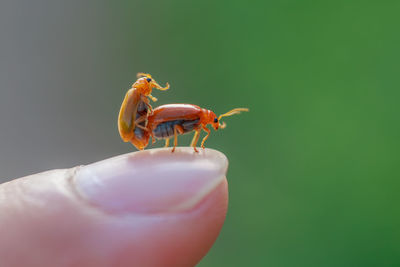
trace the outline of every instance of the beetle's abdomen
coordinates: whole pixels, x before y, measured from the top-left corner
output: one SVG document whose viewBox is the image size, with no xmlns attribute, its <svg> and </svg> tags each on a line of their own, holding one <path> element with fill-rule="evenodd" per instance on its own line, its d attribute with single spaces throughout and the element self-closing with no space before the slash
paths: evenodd
<svg viewBox="0 0 400 267">
<path fill-rule="evenodd" d="M 150 137 L 149 133 L 144 130 L 143 129 L 136 126 L 134 129 L 134 134 L 131 140 L 130 141 L 139 149 L 144 149 L 147 145 Z M 146 116 L 146 119 L 138 124 L 144 127 L 146 127 L 147 123 L 148 107 L 142 100 L 138 104 L 135 120 L 139 120 L 138 119 L 143 116 Z"/>
<path fill-rule="evenodd" d="M 142 116 L 147 116 L 148 112 L 148 108 L 146 104 L 142 101 L 140 101 L 138 105 L 136 116 L 135 120 L 139 119 Z M 139 139 L 143 139 L 144 137 L 144 130 L 136 126 L 134 132 L 136 137 Z M 147 122 L 147 119 L 142 122 L 141 122 L 138 124 L 144 127 L 145 127 Z"/>
<path fill-rule="evenodd" d="M 200 119 L 192 120 L 184 120 L 180 119 L 178 120 L 174 120 L 165 122 L 158 124 L 154 130 L 153 131 L 154 137 L 158 138 L 159 139 L 163 139 L 172 137 L 174 134 L 174 129 L 175 125 L 179 125 L 183 128 L 183 133 L 186 133 L 191 131 L 195 129 L 199 124 Z"/>
</svg>

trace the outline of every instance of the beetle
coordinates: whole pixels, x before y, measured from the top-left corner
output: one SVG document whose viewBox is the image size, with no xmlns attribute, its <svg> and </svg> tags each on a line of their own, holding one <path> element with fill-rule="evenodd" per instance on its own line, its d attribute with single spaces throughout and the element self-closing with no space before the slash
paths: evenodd
<svg viewBox="0 0 400 267">
<path fill-rule="evenodd" d="M 174 146 L 171 152 L 174 152 L 177 145 L 177 135 L 188 133 L 192 131 L 195 131 L 191 144 L 195 152 L 198 152 L 196 145 L 199 139 L 201 130 L 204 130 L 208 134 L 202 139 L 201 146 L 204 150 L 204 144 L 211 132 L 206 126 L 210 123 L 215 130 L 226 128 L 226 124 L 220 122 L 221 118 L 233 115 L 245 111 L 250 111 L 246 108 L 236 108 L 225 113 L 217 117 L 213 111 L 199 107 L 200 106 L 189 104 L 167 104 L 155 108 L 152 113 L 148 116 L 147 133 L 144 134 L 152 137 L 154 143 L 156 139 L 165 139 L 165 147 L 169 147 L 169 140 L 173 135 L 174 139 Z"/>
<path fill-rule="evenodd" d="M 127 92 L 121 105 L 118 120 L 118 129 L 121 137 L 124 142 L 131 142 L 134 146 L 140 150 L 144 149 L 147 145 L 150 137 L 145 133 L 145 129 L 147 122 L 147 116 L 152 112 L 152 108 L 149 102 L 149 98 L 154 102 L 158 100 L 151 95 L 153 87 L 154 88 L 164 91 L 169 89 L 169 85 L 167 82 L 165 87 L 161 87 L 152 77 L 150 74 L 142 73 L 137 73 L 137 80 Z"/>
</svg>

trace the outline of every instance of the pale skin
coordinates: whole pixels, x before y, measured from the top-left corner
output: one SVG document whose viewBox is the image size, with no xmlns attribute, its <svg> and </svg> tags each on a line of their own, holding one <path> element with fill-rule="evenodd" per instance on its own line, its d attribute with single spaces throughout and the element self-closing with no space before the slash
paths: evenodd
<svg viewBox="0 0 400 267">
<path fill-rule="evenodd" d="M 168 149 L 153 149 L 123 155 L 85 166 L 68 169 L 53 170 L 24 177 L 0 185 L 0 266 L 82 267 L 137 266 L 195 266 L 211 247 L 217 237 L 224 222 L 228 200 L 227 182 L 225 176 L 228 161 L 223 154 L 214 150 L 207 150 L 202 157 L 198 157 L 191 148 L 181 148 L 173 154 Z M 168 168 L 184 164 L 186 168 Z"/>
</svg>

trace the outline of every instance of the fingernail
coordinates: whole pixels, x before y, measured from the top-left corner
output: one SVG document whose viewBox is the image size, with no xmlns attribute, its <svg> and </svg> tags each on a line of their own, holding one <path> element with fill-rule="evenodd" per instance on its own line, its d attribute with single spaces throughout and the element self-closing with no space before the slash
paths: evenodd
<svg viewBox="0 0 400 267">
<path fill-rule="evenodd" d="M 81 167 L 74 178 L 74 182 L 77 192 L 90 203 L 110 212 L 125 213 L 154 213 L 179 212 L 192 209 L 224 180 L 228 165 L 228 161 L 224 154 L 214 150 L 208 149 L 202 150 L 198 153 L 194 153 L 192 148 L 178 148 L 173 154 L 170 149 L 152 149 L 119 156 L 89 165 Z"/>
</svg>

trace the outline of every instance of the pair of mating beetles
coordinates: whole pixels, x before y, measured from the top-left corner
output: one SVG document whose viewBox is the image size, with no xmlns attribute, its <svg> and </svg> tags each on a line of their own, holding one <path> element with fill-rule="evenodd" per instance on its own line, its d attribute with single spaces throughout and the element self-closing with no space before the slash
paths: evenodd
<svg viewBox="0 0 400 267">
<path fill-rule="evenodd" d="M 195 131 L 191 145 L 196 153 L 197 151 L 196 146 L 202 129 L 207 132 L 201 143 L 201 147 L 204 148 L 204 143 L 210 135 L 210 130 L 205 126 L 210 123 L 215 130 L 222 129 L 226 127 L 225 123 L 220 124 L 220 118 L 240 113 L 242 111 L 248 111 L 248 108 L 237 108 L 232 110 L 217 117 L 213 111 L 201 108 L 198 106 L 190 104 L 171 104 L 159 106 L 153 110 L 149 102 L 149 98 L 154 102 L 158 100 L 151 95 L 153 87 L 163 91 L 169 89 L 168 82 L 165 87 L 161 87 L 151 76 L 150 74 L 138 73 L 138 80 L 133 84 L 131 89 L 127 92 L 120 109 L 118 121 L 118 126 L 119 132 L 124 142 L 131 142 L 138 150 L 143 150 L 148 144 L 151 135 L 154 144 L 155 139 L 166 139 L 165 147 L 169 147 L 169 139 L 174 135 L 174 146 L 171 152 L 174 152 L 177 145 L 177 135 Z"/>
</svg>

